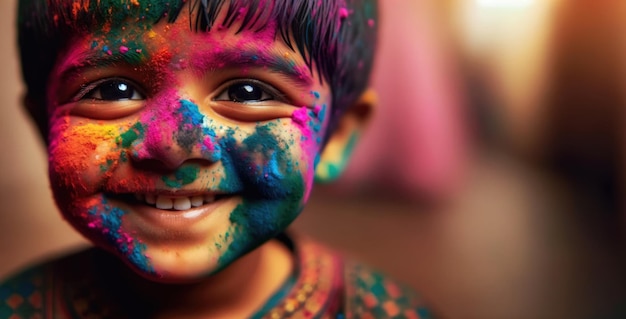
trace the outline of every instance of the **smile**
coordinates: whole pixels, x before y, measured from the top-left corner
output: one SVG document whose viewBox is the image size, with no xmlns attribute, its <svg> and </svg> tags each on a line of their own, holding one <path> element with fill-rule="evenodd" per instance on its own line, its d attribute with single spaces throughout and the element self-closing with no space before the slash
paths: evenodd
<svg viewBox="0 0 626 319">
<path fill-rule="evenodd" d="M 107 194 L 103 194 L 112 207 L 117 207 L 124 211 L 123 224 L 130 230 L 147 243 L 161 243 L 166 239 L 169 244 L 199 243 L 221 226 L 223 222 L 242 200 L 239 193 L 225 193 L 213 191 L 191 190 L 180 190 L 176 191 L 160 190 L 135 192 Z"/>
<path fill-rule="evenodd" d="M 187 212 L 192 211 L 217 204 L 222 200 L 234 196 L 234 194 L 214 193 L 202 193 L 198 192 L 183 194 L 170 192 L 157 194 L 153 193 L 136 193 L 114 194 L 109 194 L 108 198 L 115 199 L 137 208 L 143 207 L 156 211 L 168 212 L 172 213 L 177 212 Z"/>
<path fill-rule="evenodd" d="M 164 210 L 170 210 L 183 211 L 191 209 L 193 207 L 200 207 L 204 205 L 212 203 L 224 196 L 220 195 L 211 194 L 187 196 L 173 196 L 149 194 L 135 194 L 135 199 L 148 205 Z"/>
</svg>

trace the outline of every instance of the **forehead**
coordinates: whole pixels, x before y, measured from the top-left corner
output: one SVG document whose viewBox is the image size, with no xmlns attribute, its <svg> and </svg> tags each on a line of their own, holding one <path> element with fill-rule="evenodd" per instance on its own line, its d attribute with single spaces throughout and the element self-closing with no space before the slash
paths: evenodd
<svg viewBox="0 0 626 319">
<path fill-rule="evenodd" d="M 106 30 L 113 26 L 132 25 L 134 29 L 148 30 L 158 23 L 165 21 L 169 23 L 175 22 L 183 16 L 187 17 L 189 28 L 197 32 L 206 32 L 216 28 L 227 28 L 236 27 L 235 33 L 245 30 L 261 31 L 271 26 L 275 36 L 283 41 L 288 47 L 302 56 L 307 67 L 313 68 L 327 80 L 331 78 L 337 61 L 336 50 L 340 44 L 338 40 L 342 23 L 348 9 L 345 0 L 168 0 L 22 0 L 31 2 L 35 5 L 19 5 L 23 9 L 27 9 L 29 13 L 22 12 L 21 17 L 25 19 L 40 19 L 44 8 L 46 18 L 44 24 L 58 29 L 58 32 L 78 32 L 87 33 Z M 43 2 L 48 5 L 37 5 Z"/>
</svg>

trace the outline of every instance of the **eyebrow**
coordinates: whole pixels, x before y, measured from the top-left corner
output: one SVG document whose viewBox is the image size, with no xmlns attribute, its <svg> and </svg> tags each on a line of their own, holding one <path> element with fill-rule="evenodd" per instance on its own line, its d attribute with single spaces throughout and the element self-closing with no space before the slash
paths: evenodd
<svg viewBox="0 0 626 319">
<path fill-rule="evenodd" d="M 286 80 L 293 82 L 297 87 L 309 88 L 313 82 L 312 72 L 310 68 L 293 60 L 288 56 L 299 54 L 292 51 L 286 51 L 282 55 L 274 50 L 262 51 L 254 49 L 237 50 L 233 48 L 226 48 L 216 52 L 208 50 L 193 56 L 189 64 L 194 71 L 203 74 L 217 70 L 256 68 L 266 68 L 271 72 L 284 75 Z M 141 52 L 129 51 L 125 53 L 113 52 L 108 53 L 98 50 L 92 52 L 83 52 L 65 67 L 59 71 L 60 81 L 66 81 L 80 75 L 87 69 L 95 69 L 121 65 L 133 67 L 150 65 L 154 58 L 147 52 Z"/>
<path fill-rule="evenodd" d="M 275 50 L 264 50 L 251 49 L 237 50 L 234 48 L 228 48 L 215 52 L 203 52 L 194 57 L 192 63 L 192 67 L 199 72 L 205 74 L 213 70 L 239 68 L 266 68 L 271 72 L 277 73 L 285 76 L 288 80 L 301 87 L 310 87 L 313 82 L 311 69 L 305 65 L 297 62 L 289 57 L 298 54 L 294 52 L 285 50 L 286 53 L 281 54 Z"/>
<path fill-rule="evenodd" d="M 75 54 L 67 59 L 72 61 L 70 62 L 65 62 L 66 66 L 62 67 L 59 71 L 59 79 L 63 82 L 81 75 L 85 70 L 103 68 L 109 66 L 125 65 L 128 66 L 139 66 L 143 60 L 142 53 L 133 51 L 132 54 L 130 51 L 125 53 L 117 52 L 106 53 L 95 49 L 94 52 L 86 51 Z"/>
</svg>

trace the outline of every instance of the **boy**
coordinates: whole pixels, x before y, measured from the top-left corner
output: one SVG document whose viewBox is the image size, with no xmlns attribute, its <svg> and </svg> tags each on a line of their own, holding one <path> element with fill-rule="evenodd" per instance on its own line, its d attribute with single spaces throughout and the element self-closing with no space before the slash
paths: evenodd
<svg viewBox="0 0 626 319">
<path fill-rule="evenodd" d="M 55 200 L 65 219 L 98 247 L 41 265 L 13 277 L 0 286 L 0 318 L 95 318 L 343 318 L 425 317 L 426 313 L 409 290 L 367 267 L 342 259 L 310 241 L 282 233 L 306 204 L 314 179 L 329 180 L 340 174 L 354 141 L 373 107 L 373 94 L 366 88 L 375 45 L 376 11 L 374 0 L 323 1 L 313 0 L 31 0 L 19 2 L 19 37 L 23 74 L 28 89 L 24 102 L 47 142 L 51 183 Z"/>
</svg>

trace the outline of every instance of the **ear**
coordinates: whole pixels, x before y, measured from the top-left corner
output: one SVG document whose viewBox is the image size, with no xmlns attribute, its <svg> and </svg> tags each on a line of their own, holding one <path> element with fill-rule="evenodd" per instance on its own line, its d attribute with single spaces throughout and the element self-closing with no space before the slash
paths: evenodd
<svg viewBox="0 0 626 319">
<path fill-rule="evenodd" d="M 47 136 L 48 134 L 48 125 L 47 110 L 44 103 L 39 99 L 34 99 L 30 94 L 25 94 L 22 100 L 22 105 L 31 119 L 36 125 L 41 137 L 47 146 L 48 140 Z"/>
<path fill-rule="evenodd" d="M 371 89 L 367 89 L 355 103 L 347 109 L 338 122 L 334 130 L 329 137 L 320 157 L 318 164 L 316 168 L 315 177 L 316 182 L 324 183 L 328 183 L 337 179 L 344 170 L 352 153 L 356 143 L 370 120 L 377 104 L 377 95 L 375 91 Z"/>
</svg>

